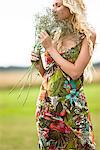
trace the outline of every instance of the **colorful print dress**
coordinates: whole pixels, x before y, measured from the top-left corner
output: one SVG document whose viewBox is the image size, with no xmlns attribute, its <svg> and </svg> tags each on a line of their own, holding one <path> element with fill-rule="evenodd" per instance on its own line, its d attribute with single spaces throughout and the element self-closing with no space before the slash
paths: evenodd
<svg viewBox="0 0 100 150">
<path fill-rule="evenodd" d="M 44 56 L 43 62 L 45 70 L 45 73 L 43 77 L 43 81 L 40 88 L 40 91 L 37 102 L 36 115 L 36 121 L 38 137 L 38 141 L 39 149 L 42 150 L 95 150 L 95 145 L 94 138 L 93 129 L 90 117 L 90 113 L 87 104 L 86 98 L 83 89 L 83 74 L 76 80 L 74 80 L 62 70 L 46 51 L 41 55 Z M 59 53 L 62 57 L 71 62 L 74 63 L 78 56 L 80 52 L 81 44 L 81 42 L 74 47 L 61 53 Z"/>
</svg>

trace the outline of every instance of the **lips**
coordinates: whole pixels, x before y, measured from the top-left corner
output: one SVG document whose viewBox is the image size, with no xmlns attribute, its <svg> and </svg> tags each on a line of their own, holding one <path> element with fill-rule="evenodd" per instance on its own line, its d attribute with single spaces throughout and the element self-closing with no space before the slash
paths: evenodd
<svg viewBox="0 0 100 150">
<path fill-rule="evenodd" d="M 54 17 L 57 17 L 57 14 L 55 13 L 53 13 Z"/>
</svg>

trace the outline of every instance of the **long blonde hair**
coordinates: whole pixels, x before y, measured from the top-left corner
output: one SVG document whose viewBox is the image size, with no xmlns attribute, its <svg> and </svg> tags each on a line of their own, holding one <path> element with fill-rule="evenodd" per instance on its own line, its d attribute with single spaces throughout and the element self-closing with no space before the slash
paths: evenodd
<svg viewBox="0 0 100 150">
<path fill-rule="evenodd" d="M 92 34 L 92 30 L 90 29 L 92 29 L 89 25 L 86 20 L 85 12 L 86 8 L 84 2 L 83 4 L 83 0 L 63 0 L 63 4 L 64 6 L 69 8 L 72 15 L 71 16 L 71 22 L 73 26 L 73 28 L 79 32 L 84 34 L 86 36 L 88 43 L 90 56 L 91 56 L 90 60 L 86 67 L 84 71 L 84 77 L 85 81 L 90 82 L 93 80 L 93 71 L 95 71 L 94 66 L 93 68 L 93 63 L 92 56 L 94 47 L 93 43 L 91 39 Z M 58 34 L 56 34 L 55 38 L 58 38 L 59 39 L 60 34 L 58 37 Z M 61 42 L 59 45 L 60 48 L 61 44 Z M 59 32 L 61 35 L 60 31 Z"/>
</svg>

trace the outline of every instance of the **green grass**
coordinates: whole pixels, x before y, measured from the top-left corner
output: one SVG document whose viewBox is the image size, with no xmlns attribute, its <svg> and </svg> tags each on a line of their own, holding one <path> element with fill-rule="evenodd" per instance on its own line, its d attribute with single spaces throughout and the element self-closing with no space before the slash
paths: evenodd
<svg viewBox="0 0 100 150">
<path fill-rule="evenodd" d="M 32 88 L 31 88 L 29 96 L 25 105 L 23 107 L 23 103 L 25 98 L 27 94 L 27 89 L 24 90 L 19 100 L 17 100 L 19 90 L 18 89 L 13 93 L 9 96 L 8 94 L 10 90 L 1 90 L 0 93 L 0 150 L 37 150 L 37 134 L 36 129 L 35 114 L 36 102 L 38 95 L 39 91 L 39 87 L 34 87 Z"/>
<path fill-rule="evenodd" d="M 100 84 L 89 84 L 91 85 L 84 86 L 84 91 L 86 95 L 88 104 L 90 111 L 96 114 L 96 113 L 100 113 L 100 102 L 99 104 L 100 96 Z"/>
<path fill-rule="evenodd" d="M 39 87 L 34 87 L 32 88 L 31 88 L 29 96 L 27 101 L 25 105 L 23 107 L 23 103 L 27 93 L 27 89 L 24 89 L 24 90 L 20 99 L 18 101 L 17 98 L 18 94 L 18 90 L 16 89 L 14 93 L 9 96 L 9 94 L 8 96 L 9 91 L 8 89 L 4 90 L 0 90 L 0 150 L 38 150 L 37 139 L 37 135 L 35 117 L 36 102 L 39 92 Z M 95 138 L 95 139 L 97 146 L 96 150 L 100 150 L 100 130 L 99 126 L 100 122 L 100 106 L 99 102 L 100 98 L 100 85 L 98 84 L 92 84 L 90 85 L 84 86 L 84 92 L 85 92 L 89 108 L 91 113 L 91 117 L 94 130 Z"/>
</svg>

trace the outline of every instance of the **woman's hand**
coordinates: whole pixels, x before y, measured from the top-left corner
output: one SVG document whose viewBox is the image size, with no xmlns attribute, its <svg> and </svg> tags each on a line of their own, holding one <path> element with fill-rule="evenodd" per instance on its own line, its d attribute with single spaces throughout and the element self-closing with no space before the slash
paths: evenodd
<svg viewBox="0 0 100 150">
<path fill-rule="evenodd" d="M 34 62 L 34 65 L 38 71 L 39 71 L 42 76 L 44 75 L 45 71 L 43 67 L 42 61 L 40 56 L 39 58 L 39 55 L 37 54 L 33 51 L 31 53 L 31 62 Z"/>
<path fill-rule="evenodd" d="M 39 35 L 40 42 L 42 45 L 47 51 L 52 50 L 53 46 L 53 44 L 52 40 L 49 35 L 46 31 L 42 31 L 44 32 L 41 32 L 40 37 Z"/>
<path fill-rule="evenodd" d="M 31 62 L 35 62 L 39 60 L 39 56 L 33 51 L 31 53 Z"/>
<path fill-rule="evenodd" d="M 41 65 L 41 59 L 38 54 L 36 54 L 33 50 L 31 53 L 31 62 L 34 63 L 35 67 L 39 70 L 39 69 Z"/>
</svg>

